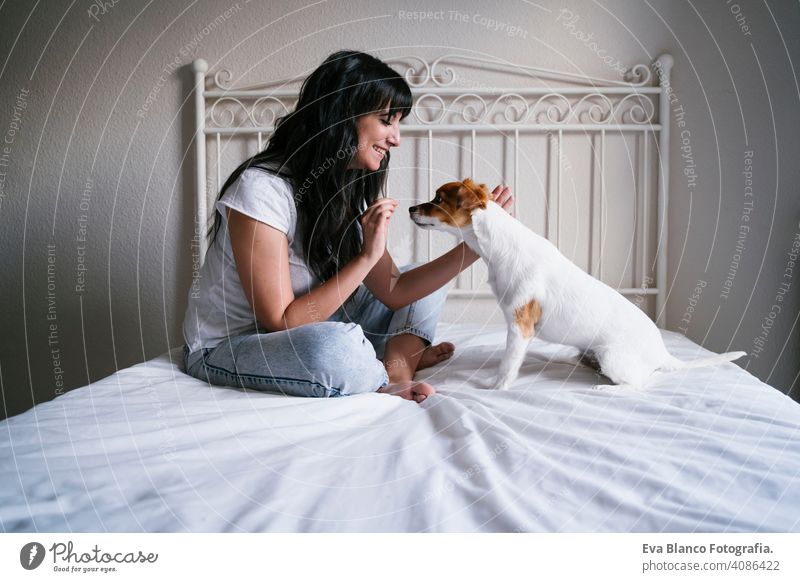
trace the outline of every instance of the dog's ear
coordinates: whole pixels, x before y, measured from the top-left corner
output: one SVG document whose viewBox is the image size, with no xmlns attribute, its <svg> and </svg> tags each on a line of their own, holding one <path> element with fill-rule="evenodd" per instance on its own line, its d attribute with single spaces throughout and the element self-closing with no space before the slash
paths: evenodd
<svg viewBox="0 0 800 582">
<path fill-rule="evenodd" d="M 459 203 L 459 207 L 469 210 L 480 207 L 485 209 L 489 198 L 488 187 L 484 184 L 475 184 L 471 178 L 466 178 L 462 181 L 461 196 L 458 197 Z"/>
</svg>

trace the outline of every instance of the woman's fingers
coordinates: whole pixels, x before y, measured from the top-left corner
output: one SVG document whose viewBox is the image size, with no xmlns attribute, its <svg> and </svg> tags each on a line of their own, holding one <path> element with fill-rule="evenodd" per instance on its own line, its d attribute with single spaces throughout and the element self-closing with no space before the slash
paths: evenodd
<svg viewBox="0 0 800 582">
<path fill-rule="evenodd" d="M 497 185 L 492 192 L 493 200 L 499 203 L 504 200 L 510 195 L 511 191 L 509 187 L 504 185 Z"/>
<path fill-rule="evenodd" d="M 378 198 L 365 212 L 365 214 L 373 210 L 381 210 L 386 207 L 389 207 L 393 209 L 397 207 L 398 203 L 396 200 L 389 198 Z"/>
<path fill-rule="evenodd" d="M 385 233 L 388 229 L 390 220 L 393 214 L 395 207 L 383 205 L 383 207 L 372 212 L 367 217 L 366 212 L 362 223 L 362 227 L 365 231 Z"/>
<path fill-rule="evenodd" d="M 362 223 L 375 217 L 379 217 L 382 212 L 387 209 L 393 212 L 398 204 L 396 200 L 389 198 L 382 198 L 377 200 L 371 205 L 368 208 L 360 217 Z"/>
<path fill-rule="evenodd" d="M 509 187 L 503 185 L 499 185 L 493 190 L 494 199 L 499 203 L 503 202 L 511 196 L 511 191 Z"/>
<path fill-rule="evenodd" d="M 387 208 L 385 207 L 373 213 L 374 220 L 378 223 L 382 221 L 391 217 L 394 211 L 394 208 Z"/>
<path fill-rule="evenodd" d="M 497 185 L 492 192 L 494 201 L 500 205 L 506 211 L 513 216 L 513 196 L 509 187 L 504 185 Z"/>
<path fill-rule="evenodd" d="M 374 220 L 374 227 L 378 229 L 382 228 L 382 226 L 386 224 L 390 218 L 391 214 L 380 213 L 375 215 Z"/>
</svg>

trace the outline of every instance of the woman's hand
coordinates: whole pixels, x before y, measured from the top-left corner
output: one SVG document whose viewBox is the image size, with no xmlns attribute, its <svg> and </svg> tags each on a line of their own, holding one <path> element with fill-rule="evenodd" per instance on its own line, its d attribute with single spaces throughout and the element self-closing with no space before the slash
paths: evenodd
<svg viewBox="0 0 800 582">
<path fill-rule="evenodd" d="M 512 216 L 513 216 L 513 197 L 510 187 L 498 184 L 492 192 L 492 199 Z"/>
<path fill-rule="evenodd" d="M 389 222 L 398 204 L 396 200 L 389 198 L 379 198 L 358 218 L 362 228 L 363 238 L 362 254 L 375 263 L 383 256 L 387 243 Z"/>
</svg>

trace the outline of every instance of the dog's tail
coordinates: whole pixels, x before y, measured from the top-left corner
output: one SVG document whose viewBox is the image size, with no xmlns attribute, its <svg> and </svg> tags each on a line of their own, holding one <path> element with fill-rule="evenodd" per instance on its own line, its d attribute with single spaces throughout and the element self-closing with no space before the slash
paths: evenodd
<svg viewBox="0 0 800 582">
<path fill-rule="evenodd" d="M 667 361 L 658 369 L 665 372 L 682 370 L 708 366 L 718 365 L 724 363 L 732 361 L 747 355 L 745 351 L 734 351 L 687 361 L 680 360 L 669 354 Z"/>
</svg>

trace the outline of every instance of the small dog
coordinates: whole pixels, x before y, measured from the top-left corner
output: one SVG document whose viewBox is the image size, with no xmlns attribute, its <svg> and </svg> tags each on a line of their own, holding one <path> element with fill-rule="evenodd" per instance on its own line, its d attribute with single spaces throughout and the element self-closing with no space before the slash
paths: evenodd
<svg viewBox="0 0 800 582">
<path fill-rule="evenodd" d="M 449 232 L 464 240 L 487 264 L 491 288 L 501 307 L 508 326 L 506 351 L 494 388 L 505 390 L 514 382 L 534 332 L 543 340 L 574 346 L 582 352 L 581 361 L 595 361 L 603 374 L 620 387 L 641 388 L 654 371 L 673 371 L 728 362 L 744 356 L 746 352 L 731 352 L 684 362 L 668 353 L 657 326 L 636 306 L 615 290 L 586 273 L 569 260 L 548 240 L 534 233 L 492 201 L 485 184 L 477 184 L 468 178 L 460 182 L 451 182 L 439 187 L 433 200 L 410 208 L 411 219 L 422 228 Z"/>
</svg>

